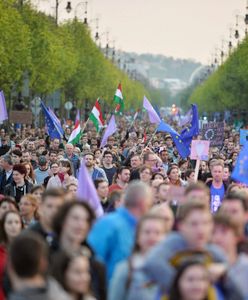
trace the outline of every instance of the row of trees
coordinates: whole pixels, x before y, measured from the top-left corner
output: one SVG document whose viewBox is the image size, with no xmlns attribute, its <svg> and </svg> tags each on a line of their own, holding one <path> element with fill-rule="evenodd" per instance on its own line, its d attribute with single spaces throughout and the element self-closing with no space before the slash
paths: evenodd
<svg viewBox="0 0 248 300">
<path fill-rule="evenodd" d="M 248 110 L 248 39 L 245 39 L 233 53 L 229 57 L 224 64 L 219 67 L 208 79 L 194 89 L 187 99 L 188 103 L 197 103 L 201 111 L 211 112 L 229 110 Z"/>
<path fill-rule="evenodd" d="M 83 104 L 84 99 L 88 99 L 93 100 L 100 96 L 110 104 L 119 81 L 123 84 L 126 106 L 137 106 L 137 100 L 142 100 L 144 93 L 149 94 L 141 83 L 129 79 L 127 75 L 118 69 L 111 61 L 107 60 L 92 40 L 90 36 L 89 29 L 82 23 L 76 20 L 57 26 L 52 18 L 32 9 L 30 5 L 18 6 L 18 2 L 14 0 L 7 0 L 5 1 L 0 1 L 0 9 L 1 13 L 0 24 L 0 89 L 4 90 L 7 100 L 13 89 L 20 91 L 22 88 L 24 78 L 28 78 L 30 99 L 37 95 L 43 98 L 57 90 L 61 92 L 63 101 L 72 100 L 76 101 L 79 106 Z"/>
</svg>

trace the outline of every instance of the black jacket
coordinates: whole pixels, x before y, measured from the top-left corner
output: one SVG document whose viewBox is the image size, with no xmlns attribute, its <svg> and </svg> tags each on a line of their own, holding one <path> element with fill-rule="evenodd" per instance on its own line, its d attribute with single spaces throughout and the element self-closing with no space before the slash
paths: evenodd
<svg viewBox="0 0 248 300">
<path fill-rule="evenodd" d="M 7 196 L 11 196 L 11 197 L 15 198 L 16 202 L 18 202 L 19 204 L 20 199 L 18 199 L 17 191 L 15 182 L 13 180 L 13 182 L 5 186 L 3 194 Z M 26 180 L 25 179 L 25 183 L 24 188 L 22 194 L 23 195 L 30 193 L 31 190 L 33 186 L 34 185 Z"/>
<path fill-rule="evenodd" d="M 3 194 L 5 186 L 13 182 L 13 171 L 11 174 L 8 178 L 8 180 L 6 180 L 6 171 L 4 170 L 3 169 L 0 173 L 0 194 Z"/>
</svg>

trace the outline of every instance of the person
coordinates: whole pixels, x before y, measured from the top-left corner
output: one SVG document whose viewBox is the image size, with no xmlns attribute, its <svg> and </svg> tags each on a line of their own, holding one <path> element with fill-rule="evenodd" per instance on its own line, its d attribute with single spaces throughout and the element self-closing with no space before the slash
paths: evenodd
<svg viewBox="0 0 248 300">
<path fill-rule="evenodd" d="M 217 212 L 217 211 L 221 205 L 223 199 L 227 188 L 223 181 L 223 172 L 224 166 L 221 161 L 215 160 L 217 161 L 213 161 L 210 165 L 210 169 L 211 173 L 213 179 L 211 181 L 207 182 L 207 185 L 210 189 L 210 198 L 211 196 L 210 202 L 210 206 L 211 210 L 213 213 Z"/>
<path fill-rule="evenodd" d="M 50 150 L 53 151 L 57 151 L 57 153 L 60 149 L 60 140 L 57 138 L 55 138 L 51 140 L 50 146 Z"/>
<path fill-rule="evenodd" d="M 65 147 L 65 153 L 64 158 L 69 160 L 72 164 L 73 168 L 73 174 L 76 178 L 77 176 L 80 165 L 80 161 L 79 157 L 75 154 L 74 153 L 74 147 L 73 145 L 68 143 Z"/>
<path fill-rule="evenodd" d="M 108 180 L 105 172 L 103 169 L 95 166 L 94 158 L 94 154 L 90 152 L 88 152 L 84 154 L 84 159 L 86 167 L 89 173 L 90 174 L 93 181 L 97 179 L 104 178 L 106 180 Z"/>
<path fill-rule="evenodd" d="M 124 190 L 127 188 L 130 178 L 130 171 L 128 167 L 123 166 L 119 168 L 118 168 L 114 179 L 114 183 L 113 184 L 109 186 L 109 193 L 111 193 L 116 190 Z"/>
<path fill-rule="evenodd" d="M 48 300 L 52 299 L 71 300 L 69 296 L 54 279 L 46 277 L 46 274 L 48 270 L 48 250 L 46 245 L 40 236 L 30 232 L 24 232 L 15 238 L 10 246 L 9 255 L 8 273 L 14 290 L 7 299 L 12 300 L 29 300 L 33 299 L 38 300 Z"/>
<path fill-rule="evenodd" d="M 17 149 L 12 150 L 10 154 L 12 159 L 13 164 L 19 164 L 21 163 L 22 153 L 19 149 L 15 148 Z"/>
<path fill-rule="evenodd" d="M 108 180 L 110 186 L 112 184 L 113 178 L 115 174 L 117 169 L 113 164 L 113 156 L 112 152 L 108 151 L 105 151 L 103 154 L 102 165 L 103 165 L 102 169 L 104 170 Z"/>
<path fill-rule="evenodd" d="M 245 228 L 247 220 L 247 211 L 248 211 L 246 199 L 245 194 L 244 196 L 241 192 L 237 192 L 233 191 L 235 192 L 231 192 L 224 197 L 220 210 L 221 212 L 226 213 L 235 224 L 237 226 L 238 234 L 239 239 L 241 240 L 245 239 Z"/>
<path fill-rule="evenodd" d="M 49 171 L 48 164 L 47 160 L 45 156 L 41 155 L 38 159 L 38 168 L 34 170 L 35 176 L 35 178 L 38 185 L 40 185 L 44 183 L 44 179 L 48 176 L 49 176 Z"/>
<path fill-rule="evenodd" d="M 68 185 L 72 183 L 78 184 L 78 180 L 72 175 L 73 173 L 72 166 L 70 161 L 64 159 L 59 162 L 59 170 L 57 174 L 57 175 L 51 177 L 48 182 L 47 187 L 47 189 L 52 188 L 61 188 L 61 187 L 65 189 L 67 185 Z"/>
<path fill-rule="evenodd" d="M 195 175 L 195 170 L 193 169 L 190 169 L 186 170 L 185 174 L 186 184 L 184 185 L 188 185 L 195 182 L 195 177 L 194 179 Z"/>
<path fill-rule="evenodd" d="M 135 180 L 141 179 L 140 178 L 139 171 L 140 166 L 141 168 L 142 162 L 142 161 L 139 154 L 135 153 L 131 156 L 130 160 L 131 172 L 130 177 L 130 181 Z"/>
<path fill-rule="evenodd" d="M 22 218 L 22 221 L 24 225 L 24 228 L 27 228 L 33 224 L 39 219 L 38 210 L 38 204 L 37 200 L 35 196 L 30 194 L 25 194 L 27 195 L 22 196 L 19 203 L 20 214 Z"/>
<path fill-rule="evenodd" d="M 167 203 L 168 201 L 168 192 L 170 188 L 170 185 L 167 183 L 163 181 L 161 182 L 160 183 L 157 188 L 157 202 L 160 203 Z"/>
<path fill-rule="evenodd" d="M 72 300 L 77 300 L 81 299 L 88 300 L 95 300 L 95 298 L 90 295 L 90 283 L 91 279 L 90 268 L 90 262 L 88 256 L 82 251 L 70 253 L 63 251 L 58 254 L 53 258 L 51 274 L 71 296 Z"/>
<path fill-rule="evenodd" d="M 209 189 L 203 182 L 199 181 L 197 182 L 191 183 L 191 184 L 187 186 L 184 193 L 185 199 L 187 201 L 192 200 L 194 199 L 199 200 L 206 205 L 206 207 L 210 209 L 210 191 Z"/>
<path fill-rule="evenodd" d="M 13 166 L 13 182 L 10 183 L 5 186 L 4 191 L 4 195 L 14 197 L 18 204 L 20 200 L 23 195 L 25 195 L 30 192 L 33 186 L 32 184 L 25 179 L 26 174 L 26 170 L 25 166 L 21 164 L 17 165 L 19 164 Z"/>
<path fill-rule="evenodd" d="M 144 165 L 140 167 L 139 172 L 139 177 L 141 181 L 148 184 L 149 185 L 151 181 L 152 175 L 152 169 L 146 165 Z"/>
<path fill-rule="evenodd" d="M 178 210 L 177 223 L 178 232 L 173 232 L 167 236 L 164 240 L 151 250 L 151 251 L 148 255 L 144 265 L 144 270 L 150 279 L 158 283 L 162 291 L 168 292 L 176 273 L 175 267 L 173 264 L 173 259 L 182 260 L 186 257 L 192 256 L 192 250 L 207 251 L 211 254 L 216 265 L 212 265 L 212 269 L 209 270 L 214 274 L 215 278 L 222 276 L 226 270 L 226 265 L 224 264 L 226 261 L 224 253 L 217 246 L 208 243 L 210 239 L 213 227 L 213 222 L 211 213 L 206 207 L 206 205 L 198 201 L 194 200 L 195 201 L 189 201 L 181 205 Z M 218 265 L 217 271 L 214 266 Z"/>
<path fill-rule="evenodd" d="M 0 299 L 5 299 L 5 297 L 3 289 L 3 282 L 7 261 L 8 251 L 10 244 L 16 236 L 18 236 L 23 228 L 23 224 L 21 218 L 21 217 L 17 211 L 7 211 L 3 216 L 3 217 L 0 223 L 0 283 L 1 281 L 0 290 Z"/>
<path fill-rule="evenodd" d="M 94 254 L 89 244 L 87 243 L 86 238 L 95 218 L 94 212 L 87 203 L 75 200 L 75 201 L 65 203 L 57 212 L 53 220 L 53 230 L 56 235 L 58 243 L 56 243 L 54 248 L 50 249 L 54 252 L 52 253 L 57 253 L 62 250 L 68 253 L 74 252 L 78 252 L 83 247 L 90 257 L 92 278 L 92 283 L 91 287 L 93 292 L 97 299 L 102 300 L 106 299 L 105 269 L 103 265 L 95 259 Z"/>
<path fill-rule="evenodd" d="M 149 280 L 142 271 L 142 264 L 146 255 L 152 247 L 162 240 L 165 235 L 166 231 L 165 221 L 163 217 L 148 214 L 141 218 L 138 224 L 136 234 L 133 251 L 130 257 L 126 260 L 118 264 L 110 283 L 108 300 L 134 300 L 138 299 L 147 300 L 154 300 L 157 293 L 157 286 L 155 285 L 151 286 Z"/>
<path fill-rule="evenodd" d="M 42 185 L 36 185 L 30 190 L 30 194 L 34 196 L 36 198 L 38 206 L 39 207 L 41 203 L 42 199 L 42 194 L 43 194 L 45 189 L 44 188 Z"/>
<path fill-rule="evenodd" d="M 64 191 L 59 189 L 52 189 L 48 190 L 45 190 L 43 194 L 42 194 L 40 207 L 39 209 L 40 213 L 40 217 L 38 221 L 34 224 L 29 227 L 28 229 L 35 232 L 35 233 L 39 235 L 46 241 L 48 245 L 52 245 L 53 241 L 54 241 L 55 237 L 52 227 L 52 223 L 54 216 L 57 212 L 64 202 Z"/>
<path fill-rule="evenodd" d="M 97 179 L 93 181 L 98 195 L 102 206 L 105 213 L 108 209 L 110 204 L 108 200 L 109 186 L 108 182 L 106 180 L 102 179 Z"/>
<path fill-rule="evenodd" d="M 172 165 L 168 170 L 167 175 L 170 181 L 170 185 L 179 186 L 183 186 L 183 184 L 180 178 L 179 173 L 179 167 L 176 165 Z"/>
<path fill-rule="evenodd" d="M 74 183 L 70 183 L 70 184 L 66 186 L 67 195 L 66 193 L 66 195 L 68 200 L 71 199 L 76 199 L 74 198 L 78 195 L 77 194 L 78 185 Z"/>
<path fill-rule="evenodd" d="M 167 173 L 167 172 L 169 168 L 169 155 L 167 151 L 167 149 L 162 147 L 159 151 L 159 155 L 162 162 L 162 166 L 165 173 Z"/>
<path fill-rule="evenodd" d="M 13 179 L 13 162 L 11 156 L 6 154 L 2 158 L 2 170 L 0 173 L 0 194 L 3 194 L 5 186 L 10 183 L 12 183 Z"/>
<path fill-rule="evenodd" d="M 12 211 L 18 211 L 18 206 L 13 197 L 5 196 L 5 197 L 1 199 L 0 204 L 0 220 L 2 220 L 3 216 L 6 212 L 11 210 Z"/>
<path fill-rule="evenodd" d="M 150 215 L 154 215 L 160 217 L 162 217 L 165 223 L 165 233 L 167 234 L 171 232 L 173 228 L 175 220 L 175 218 L 172 210 L 170 206 L 166 203 L 160 203 L 155 205 L 150 209 L 149 214 Z"/>
<path fill-rule="evenodd" d="M 37 168 L 37 164 L 35 160 L 33 160 L 29 151 L 28 150 L 24 150 L 23 152 L 22 150 L 22 160 L 23 164 L 25 162 L 30 162 L 35 170 Z"/>
<path fill-rule="evenodd" d="M 46 189 L 49 180 L 51 180 L 49 179 L 57 175 L 59 171 L 59 164 L 56 160 L 55 162 L 50 163 L 50 175 L 45 178 L 43 184 L 43 185 Z"/>
<path fill-rule="evenodd" d="M 248 299 L 248 287 L 247 283 L 248 269 L 248 259 L 247 255 L 242 253 L 238 255 L 238 247 L 239 233 L 238 228 L 234 221 L 226 214 L 219 212 L 214 216 L 214 228 L 212 238 L 212 242 L 217 245 L 221 247 L 225 252 L 227 256 L 229 267 L 227 271 L 227 275 L 232 278 L 232 281 L 235 282 L 242 295 L 244 299 Z"/>
<path fill-rule="evenodd" d="M 123 205 L 123 199 L 122 194 L 123 196 L 123 191 L 118 190 L 114 190 L 116 191 L 111 192 L 108 196 L 109 207 L 108 208 L 106 211 L 106 213 L 113 212 L 117 209 Z"/>
<path fill-rule="evenodd" d="M 31 163 L 29 162 L 24 162 L 23 164 L 25 167 L 27 172 L 26 175 L 25 179 L 31 183 L 31 184 L 35 185 L 36 183 L 34 171 Z"/>
<path fill-rule="evenodd" d="M 127 259 L 130 254 L 133 246 L 136 227 L 138 221 L 150 208 L 152 204 L 152 195 L 150 187 L 141 182 L 134 181 L 130 183 L 123 196 L 124 205 L 112 213 L 104 216 L 96 221 L 89 235 L 88 240 L 89 244 L 91 245 L 97 256 L 106 265 L 108 278 L 110 280 L 118 262 Z M 101 243 L 98 242 L 100 238 Z"/>
<path fill-rule="evenodd" d="M 148 166 L 149 167 L 153 170 L 151 171 L 157 171 L 157 168 L 158 158 L 156 154 L 150 151 L 146 152 L 145 152 L 143 157 L 143 161 L 144 165 Z"/>
</svg>

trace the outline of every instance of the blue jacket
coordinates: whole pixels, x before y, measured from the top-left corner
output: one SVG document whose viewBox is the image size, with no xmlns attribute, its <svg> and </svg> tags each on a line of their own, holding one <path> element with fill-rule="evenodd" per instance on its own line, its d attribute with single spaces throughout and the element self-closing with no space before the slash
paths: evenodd
<svg viewBox="0 0 248 300">
<path fill-rule="evenodd" d="M 98 259 L 105 263 L 107 270 L 108 279 L 110 279 L 117 264 L 118 263 L 128 258 L 132 251 L 137 223 L 137 220 L 126 208 L 122 207 L 116 211 L 105 216 L 98 220 L 94 225 L 89 235 L 88 240 L 89 243 L 95 252 Z"/>
</svg>

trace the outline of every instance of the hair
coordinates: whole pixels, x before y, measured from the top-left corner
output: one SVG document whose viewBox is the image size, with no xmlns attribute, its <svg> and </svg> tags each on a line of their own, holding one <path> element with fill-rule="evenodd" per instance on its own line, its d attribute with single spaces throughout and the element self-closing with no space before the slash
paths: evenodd
<svg viewBox="0 0 248 300">
<path fill-rule="evenodd" d="M 157 172 L 153 174 L 151 179 L 154 180 L 157 175 L 161 176 L 163 179 L 164 180 L 165 180 L 165 176 L 161 173 L 159 172 Z"/>
<path fill-rule="evenodd" d="M 4 196 L 0 201 L 0 207 L 4 202 L 5 204 L 5 202 L 13 205 L 16 209 L 17 212 L 19 210 L 18 207 L 17 203 L 13 197 L 9 196 Z"/>
<path fill-rule="evenodd" d="M 200 190 L 206 192 L 206 193 L 210 198 L 210 190 L 203 182 L 199 181 L 198 182 L 192 183 L 187 186 L 185 190 L 185 196 L 186 196 L 191 192 L 196 190 Z"/>
<path fill-rule="evenodd" d="M 63 199 L 64 199 L 64 191 L 65 190 L 56 188 L 52 188 L 50 189 L 46 189 L 42 195 L 42 202 L 45 202 L 46 198 L 51 197 L 59 197 Z"/>
<path fill-rule="evenodd" d="M 149 170 L 151 175 L 152 175 L 152 170 L 149 166 L 143 165 L 139 168 L 139 173 L 143 173 L 142 172 L 147 169 Z"/>
<path fill-rule="evenodd" d="M 236 222 L 233 222 L 232 218 L 231 218 L 226 214 L 221 212 L 217 212 L 213 217 L 214 223 L 215 225 L 219 225 L 227 228 L 233 230 L 236 236 L 239 236 L 238 229 L 238 228 L 235 223 Z"/>
<path fill-rule="evenodd" d="M 174 164 L 171 166 L 170 166 L 167 172 L 168 177 L 169 176 L 173 169 L 177 169 L 179 172 L 179 168 L 178 165 Z"/>
<path fill-rule="evenodd" d="M 26 165 L 29 165 L 30 169 L 30 173 L 29 176 L 34 182 L 35 178 L 35 175 L 32 164 L 29 162 L 25 162 L 21 163 L 25 166 L 26 169 Z"/>
<path fill-rule="evenodd" d="M 190 177 L 191 174 L 195 172 L 195 170 L 193 169 L 188 169 L 187 171 L 186 169 L 185 176 L 186 179 Z"/>
<path fill-rule="evenodd" d="M 83 157 L 87 157 L 85 156 L 90 155 L 94 158 L 92 159 L 95 159 L 94 154 L 91 152 L 85 152 L 83 155 Z"/>
<path fill-rule="evenodd" d="M 210 170 L 214 169 L 213 168 L 213 167 L 218 166 L 222 166 L 220 167 L 224 168 L 224 164 L 221 160 L 215 159 L 217 160 L 212 160 L 210 164 Z"/>
<path fill-rule="evenodd" d="M 137 206 L 142 198 L 143 200 L 150 192 L 151 191 L 149 186 L 146 184 L 140 181 L 136 180 L 133 180 L 128 186 L 124 193 L 123 199 L 124 201 L 125 206 L 128 208 L 132 208 L 137 207 Z"/>
<path fill-rule="evenodd" d="M 178 222 L 181 222 L 185 220 L 191 213 L 192 212 L 196 210 L 199 210 L 203 212 L 209 212 L 209 211 L 205 204 L 198 201 L 191 200 L 191 201 L 186 202 L 179 206 L 177 212 L 177 218 Z"/>
<path fill-rule="evenodd" d="M 100 179 L 95 179 L 94 182 L 95 188 L 98 189 L 99 185 L 104 182 L 108 183 L 108 181 L 107 180 L 103 178 L 98 178 Z"/>
<path fill-rule="evenodd" d="M 58 151 L 56 150 L 50 150 L 49 153 L 49 157 L 51 154 L 55 154 L 58 155 Z"/>
<path fill-rule="evenodd" d="M 245 212 L 247 212 L 248 210 L 247 200 L 247 196 L 245 195 L 241 192 L 232 191 L 232 192 L 227 193 L 224 198 L 222 202 L 222 203 L 225 202 L 233 201 L 240 202 Z"/>
<path fill-rule="evenodd" d="M 171 286 L 170 293 L 170 300 L 182 300 L 182 296 L 180 292 L 179 283 L 182 276 L 187 269 L 193 266 L 200 266 L 204 268 L 206 268 L 204 264 L 198 260 L 196 259 L 188 259 L 178 267 L 177 272 L 174 278 L 173 282 Z M 210 300 L 207 294 L 206 297 L 205 296 L 204 300 Z"/>
<path fill-rule="evenodd" d="M 45 189 L 42 185 L 35 185 L 37 186 L 33 186 L 30 191 L 30 194 L 32 194 L 36 192 L 36 191 L 40 189 L 41 189 L 44 193 Z"/>
<path fill-rule="evenodd" d="M 15 149 L 11 151 L 11 154 L 13 154 L 19 157 L 23 156 L 22 155 L 22 153 L 19 149 Z"/>
<path fill-rule="evenodd" d="M 6 212 L 5 212 L 1 220 L 0 221 L 0 242 L 4 244 L 4 245 L 8 245 L 9 243 L 8 237 L 6 232 L 5 229 L 5 223 L 8 216 L 8 215 L 12 213 L 13 214 L 17 215 L 19 217 L 21 224 L 22 229 L 24 227 L 23 224 L 22 219 L 18 211 L 11 210 Z"/>
<path fill-rule="evenodd" d="M 107 151 L 107 149 L 103 154 L 103 158 L 107 155 L 111 155 L 113 159 L 113 153 L 111 151 Z"/>
<path fill-rule="evenodd" d="M 159 192 L 160 187 L 164 185 L 169 186 L 169 184 L 164 181 L 162 182 L 158 185 L 157 189 Z"/>
<path fill-rule="evenodd" d="M 84 201 L 80 201 L 79 203 L 78 199 L 76 199 L 71 202 L 64 203 L 59 209 L 57 213 L 56 213 L 54 217 L 52 226 L 55 233 L 58 237 L 59 238 L 60 238 L 63 228 L 64 222 L 65 224 L 66 219 L 72 208 L 76 207 L 80 207 L 84 209 L 88 213 L 89 217 L 88 218 L 89 227 L 90 229 L 92 225 L 94 220 L 95 220 L 95 216 L 94 212 L 90 206 Z"/>
<path fill-rule="evenodd" d="M 25 199 L 31 203 L 31 205 L 35 207 L 34 213 L 34 217 L 37 221 L 39 219 L 38 208 L 38 204 L 37 200 L 35 196 L 31 194 L 26 194 L 22 196 L 20 200 L 21 201 L 23 199 Z"/>
<path fill-rule="evenodd" d="M 46 270 L 43 270 L 41 263 L 43 259 L 46 263 L 48 259 L 48 251 L 47 246 L 45 242 L 42 237 L 31 231 L 25 231 L 18 236 L 14 239 L 10 246 L 9 254 L 10 264 L 17 276 L 21 278 L 30 278 L 36 275 L 40 274 L 44 274 Z"/>
<path fill-rule="evenodd" d="M 63 167 L 69 168 L 69 171 L 68 169 L 67 174 L 71 176 L 73 173 L 72 169 L 72 165 L 70 161 L 68 160 L 60 160 L 60 162 L 59 162 L 62 166 Z"/>
<path fill-rule="evenodd" d="M 13 163 L 11 155 L 7 154 L 6 153 L 3 157 L 3 160 L 10 165 L 13 165 Z"/>
<path fill-rule="evenodd" d="M 149 160 L 149 155 L 154 154 L 154 152 L 150 151 L 146 152 L 145 152 L 143 156 L 143 162 L 146 163 L 144 162 Z"/>
<path fill-rule="evenodd" d="M 21 174 L 26 176 L 27 172 L 26 167 L 22 164 L 15 164 L 13 167 L 13 171 L 16 171 L 20 173 Z"/>
</svg>

